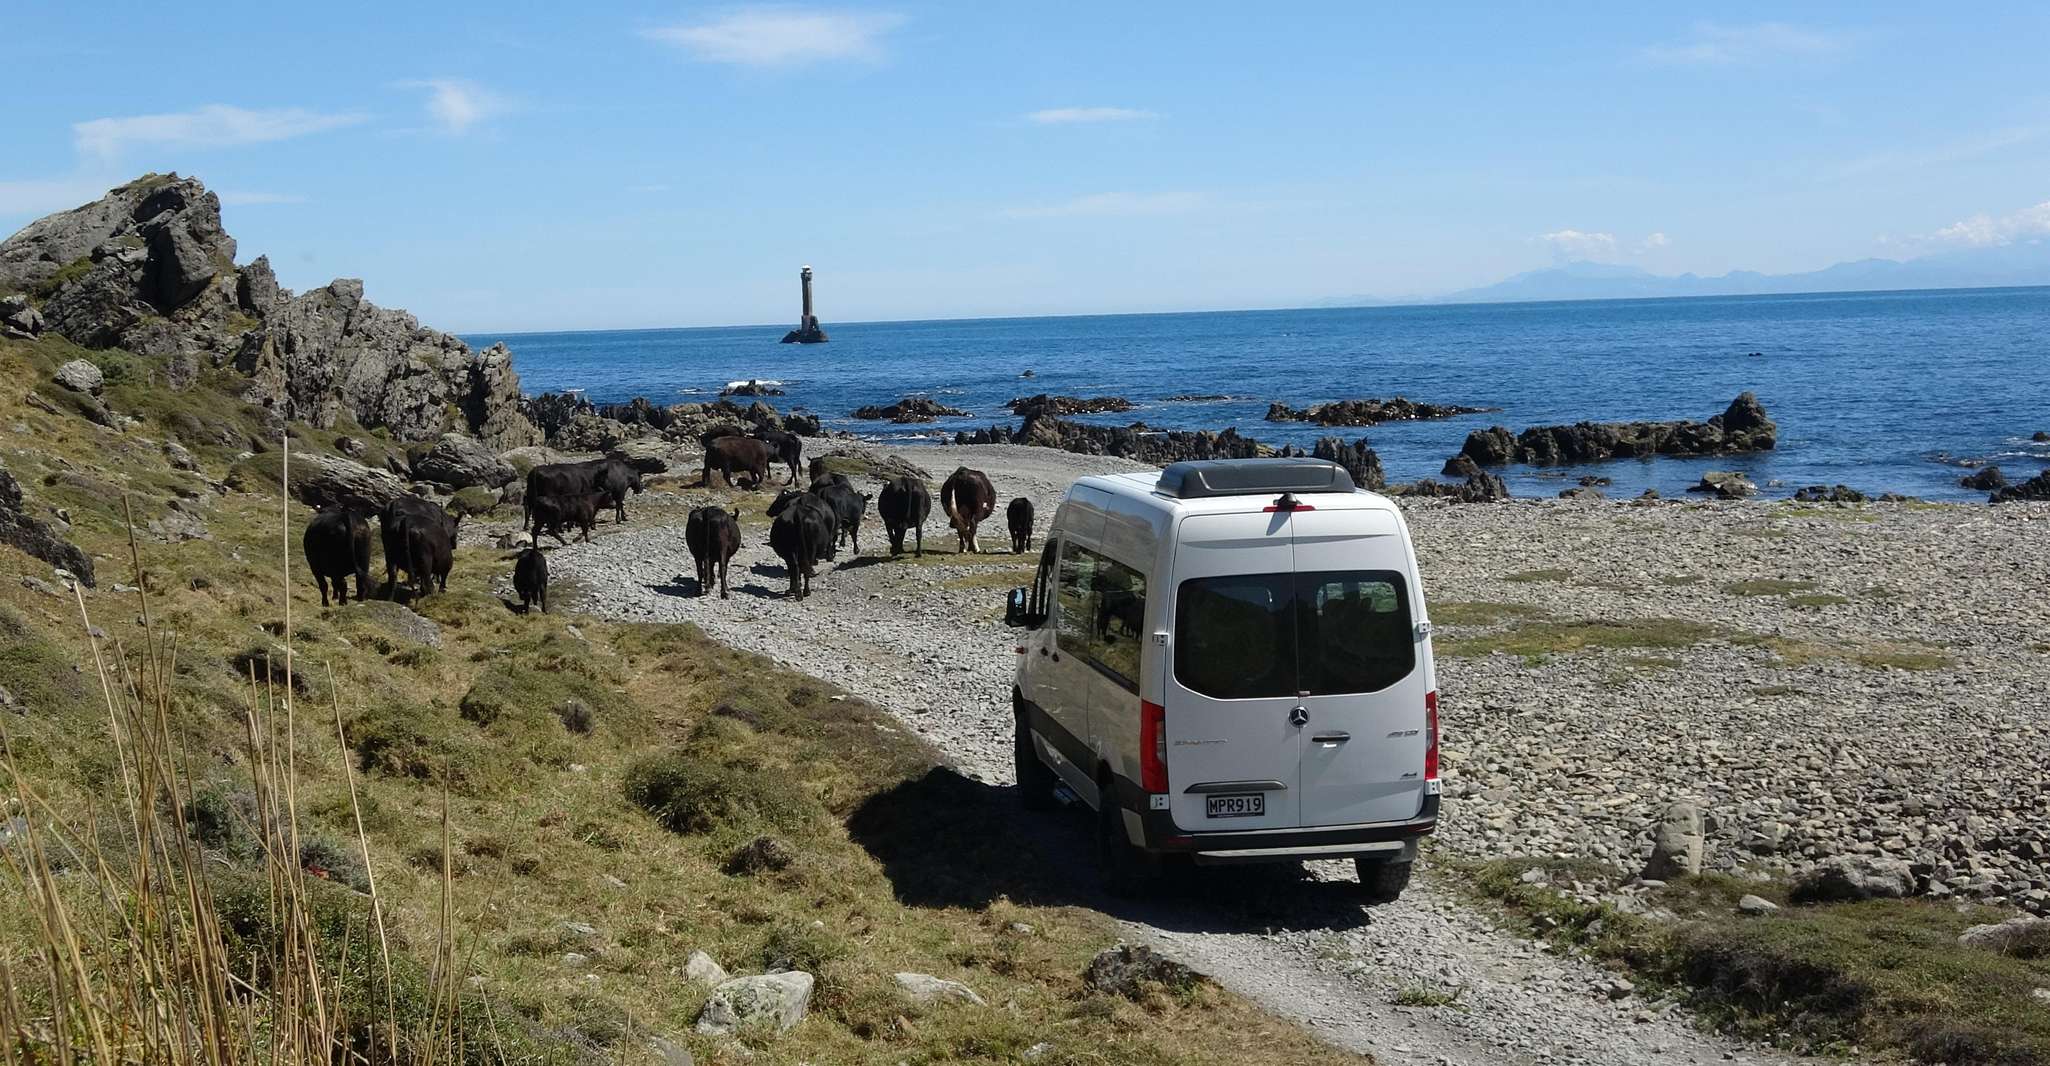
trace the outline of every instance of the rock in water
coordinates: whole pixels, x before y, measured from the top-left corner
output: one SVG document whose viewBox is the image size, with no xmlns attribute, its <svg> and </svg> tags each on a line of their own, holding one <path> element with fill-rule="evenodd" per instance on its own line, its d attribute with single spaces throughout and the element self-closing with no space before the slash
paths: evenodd
<svg viewBox="0 0 2050 1066">
<path fill-rule="evenodd" d="M 889 406 L 867 405 L 851 413 L 851 417 L 864 420 L 886 420 L 900 424 L 929 423 L 940 417 L 966 417 L 968 412 L 941 404 L 927 397 L 915 396 L 904 398 Z"/>
<path fill-rule="evenodd" d="M 1516 435 L 1501 425 L 1470 433 L 1460 453 L 1483 467 L 1518 462 L 1534 465 L 1555 465 L 1658 456 L 1695 457 L 1736 454 L 1774 449 L 1777 429 L 1754 394 L 1747 392 L 1736 398 L 1723 413 L 1702 422 L 1577 423 L 1571 426 L 1533 426 Z"/>
<path fill-rule="evenodd" d="M 2024 482 L 1999 489 L 1991 495 L 1990 502 L 1997 503 L 2032 501 L 2050 501 L 2050 469 Z"/>
<path fill-rule="evenodd" d="M 923 1006 L 944 1002 L 958 1002 L 986 1006 L 984 999 L 965 984 L 920 973 L 900 972 L 894 975 L 894 980 L 899 989 L 914 1003 Z"/>
<path fill-rule="evenodd" d="M 1844 485 L 1832 486 L 1816 485 L 1803 487 L 1795 492 L 1793 499 L 1798 502 L 1848 504 L 1868 502 L 1868 498 L 1864 493 Z"/>
<path fill-rule="evenodd" d="M 1271 404 L 1264 417 L 1265 421 L 1305 421 L 1327 426 L 1369 427 L 1386 422 L 1442 419 L 1466 414 L 1494 412 L 1499 408 L 1472 407 L 1414 402 L 1398 395 L 1391 400 L 1365 399 L 1348 400 L 1315 405 L 1302 410 L 1279 402 Z"/>
<path fill-rule="evenodd" d="M 1790 896 L 1796 903 L 1845 902 L 1877 898 L 1905 898 L 1913 893 L 1915 881 L 1909 864 L 1900 860 L 1867 856 L 1835 856 L 1805 871 L 1796 881 Z"/>
<path fill-rule="evenodd" d="M 1324 437 L 1315 442 L 1312 453 L 1313 457 L 1337 463 L 1346 469 L 1357 486 L 1377 492 L 1386 488 L 1385 474 L 1377 453 L 1369 446 L 1367 438 L 1363 437 L 1353 444 L 1347 444 L 1339 437 Z"/>
<path fill-rule="evenodd" d="M 1731 500 L 1748 498 L 1756 493 L 1757 486 L 1738 472 L 1711 471 L 1704 474 L 1700 482 L 1686 491 L 1714 495 L 1720 499 Z"/>
<path fill-rule="evenodd" d="M 2006 487 L 2008 482 L 1999 465 L 1989 465 L 1960 479 L 1960 485 L 1966 488 L 1988 492 Z"/>
<path fill-rule="evenodd" d="M 715 987 L 697 1019 L 696 1031 L 704 1035 L 731 1036 L 744 1027 L 767 1026 L 780 1033 L 787 1032 L 801 1022 L 806 1015 L 815 983 L 813 975 L 800 971 L 778 973 L 730 979 Z"/>
<path fill-rule="evenodd" d="M 1702 812 L 1691 803 L 1680 801 L 1669 804 L 1654 831 L 1652 851 L 1643 875 L 1647 879 L 1670 880 L 1680 876 L 1698 874 L 1702 867 L 1705 836 Z"/>
<path fill-rule="evenodd" d="M 1092 397 L 1056 396 L 1043 393 L 1028 397 L 1013 398 L 1004 406 L 1023 419 L 1045 414 L 1064 418 L 1077 414 L 1118 413 L 1133 410 L 1134 404 L 1122 397 Z"/>
</svg>

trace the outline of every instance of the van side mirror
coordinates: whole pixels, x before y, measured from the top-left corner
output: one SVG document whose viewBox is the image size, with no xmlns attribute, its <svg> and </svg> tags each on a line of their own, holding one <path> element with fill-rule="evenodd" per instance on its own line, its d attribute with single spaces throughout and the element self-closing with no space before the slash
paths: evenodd
<svg viewBox="0 0 2050 1066">
<path fill-rule="evenodd" d="M 1006 626 L 1015 628 L 1027 625 L 1027 589 L 1020 587 L 1008 591 L 1004 621 Z"/>
</svg>

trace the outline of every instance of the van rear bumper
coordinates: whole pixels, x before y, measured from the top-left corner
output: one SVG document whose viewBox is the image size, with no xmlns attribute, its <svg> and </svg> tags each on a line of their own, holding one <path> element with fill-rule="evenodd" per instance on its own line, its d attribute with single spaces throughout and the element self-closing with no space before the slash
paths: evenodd
<svg viewBox="0 0 2050 1066">
<path fill-rule="evenodd" d="M 1426 795 L 1417 816 L 1407 821 L 1231 833 L 1191 833 L 1175 824 L 1170 812 L 1150 810 L 1147 795 L 1122 776 L 1117 780 L 1120 804 L 1139 817 L 1144 838 L 1138 843 L 1147 850 L 1167 854 L 1189 854 L 1199 863 L 1241 863 L 1384 855 L 1397 862 L 1414 857 L 1416 841 L 1435 830 L 1440 804 L 1439 795 Z"/>
</svg>

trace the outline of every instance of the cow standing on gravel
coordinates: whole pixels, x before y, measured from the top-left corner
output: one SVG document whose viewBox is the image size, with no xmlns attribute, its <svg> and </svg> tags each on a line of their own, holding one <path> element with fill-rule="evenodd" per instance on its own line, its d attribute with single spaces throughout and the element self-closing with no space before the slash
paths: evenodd
<svg viewBox="0 0 2050 1066">
<path fill-rule="evenodd" d="M 1034 523 L 1034 508 L 1029 498 L 1017 497 L 1012 500 L 1007 509 L 1007 524 L 1011 539 L 1013 554 L 1022 554 L 1030 549 Z"/>
<path fill-rule="evenodd" d="M 840 539 L 851 539 L 855 555 L 860 553 L 858 537 L 859 528 L 871 497 L 857 491 L 844 478 L 830 479 L 815 484 L 807 491 L 826 504 L 836 519 L 836 547 Z"/>
<path fill-rule="evenodd" d="M 728 511 L 716 506 L 706 506 L 692 510 L 687 519 L 685 530 L 686 543 L 695 561 L 699 596 L 707 595 L 712 587 L 715 570 L 720 598 L 729 598 L 727 579 L 730 560 L 739 550 L 741 539 L 738 510 Z"/>
<path fill-rule="evenodd" d="M 625 500 L 627 495 L 643 492 L 642 473 L 628 461 L 618 457 L 606 458 L 576 462 L 538 465 L 528 472 L 523 500 L 523 530 L 533 528 L 534 502 L 538 498 L 579 496 L 595 492 L 605 494 L 603 505 L 614 508 L 616 522 L 626 521 Z"/>
<path fill-rule="evenodd" d="M 767 478 L 770 451 L 767 443 L 750 437 L 735 435 L 715 437 L 706 444 L 703 471 L 704 485 L 708 490 L 713 486 L 712 473 L 716 469 L 731 487 L 736 485 L 736 473 L 747 474 L 748 485 L 744 486 L 750 490 L 759 489 Z"/>
<path fill-rule="evenodd" d="M 817 563 L 834 560 L 838 521 L 830 507 L 815 494 L 785 489 L 767 509 L 773 521 L 770 532 L 770 547 L 783 561 L 791 580 L 790 595 L 801 602 L 808 594 Z"/>
<path fill-rule="evenodd" d="M 603 492 L 590 491 L 575 494 L 543 496 L 528 501 L 533 517 L 533 535 L 537 544 L 542 535 L 553 535 L 561 545 L 567 546 L 564 529 L 580 530 L 580 540 L 587 543 L 595 526 L 597 514 L 611 499 Z"/>
<path fill-rule="evenodd" d="M 629 491 L 636 496 L 643 491 L 642 472 L 629 461 L 616 456 L 597 461 L 592 482 L 593 490 L 604 495 L 615 513 L 615 523 L 622 524 L 627 520 L 625 501 Z"/>
<path fill-rule="evenodd" d="M 776 461 L 788 467 L 789 475 L 788 484 L 794 486 L 798 483 L 802 453 L 802 438 L 796 434 L 778 429 L 759 427 L 751 433 L 754 438 L 761 441 L 769 447 Z"/>
<path fill-rule="evenodd" d="M 906 531 L 916 531 L 916 555 L 922 558 L 922 527 L 931 512 L 931 496 L 924 482 L 915 477 L 904 475 L 887 480 L 882 487 L 878 499 L 878 513 L 885 527 L 892 556 L 901 555 Z"/>
<path fill-rule="evenodd" d="M 304 532 L 302 544 L 308 565 L 320 589 L 322 606 L 329 606 L 330 585 L 339 605 L 346 605 L 349 598 L 348 577 L 355 576 L 357 600 L 363 600 L 369 580 L 370 534 L 368 522 L 362 515 L 345 508 L 321 511 L 313 518 Z"/>
<path fill-rule="evenodd" d="M 991 483 L 983 472 L 962 466 L 947 477 L 941 489 L 941 505 L 958 537 L 960 553 L 979 553 L 976 537 L 979 524 L 994 514 L 997 496 Z"/>
</svg>

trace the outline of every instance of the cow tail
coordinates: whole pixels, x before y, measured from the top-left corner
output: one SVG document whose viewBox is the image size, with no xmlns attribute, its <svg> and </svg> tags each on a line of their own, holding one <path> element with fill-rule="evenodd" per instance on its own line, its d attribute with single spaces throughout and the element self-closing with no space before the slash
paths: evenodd
<svg viewBox="0 0 2050 1066">
<path fill-rule="evenodd" d="M 942 485 L 941 498 L 943 511 L 949 520 L 950 525 L 959 526 L 960 520 L 954 502 L 955 487 L 953 482 L 950 480 Z"/>
</svg>

